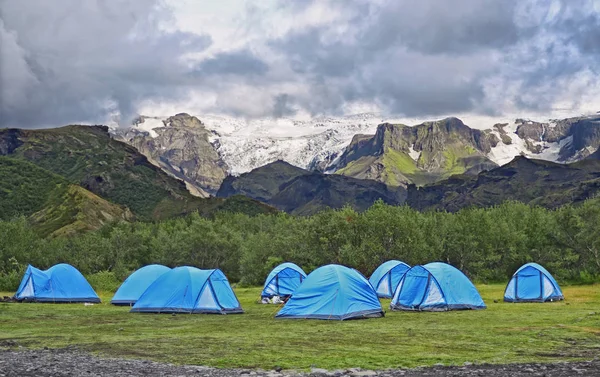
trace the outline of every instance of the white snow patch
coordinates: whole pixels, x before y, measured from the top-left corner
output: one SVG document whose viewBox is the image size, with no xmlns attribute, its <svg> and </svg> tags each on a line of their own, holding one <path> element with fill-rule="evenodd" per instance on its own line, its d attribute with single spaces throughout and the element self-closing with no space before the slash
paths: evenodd
<svg viewBox="0 0 600 377">
<path fill-rule="evenodd" d="M 334 160 L 327 165 L 332 165 L 356 134 L 374 134 L 378 124 L 385 122 L 380 116 L 373 114 L 358 114 L 340 118 L 328 117 L 321 117 L 308 120 L 280 119 L 267 118 L 263 119 L 245 120 L 231 117 L 210 115 L 198 116 L 209 130 L 215 131 L 219 136 L 215 137 L 218 142 L 218 152 L 230 168 L 230 174 L 238 175 L 277 160 L 283 160 L 293 165 L 303 168 L 309 168 L 312 163 Z"/>
<path fill-rule="evenodd" d="M 504 127 L 504 130 L 511 139 L 512 143 L 508 145 L 504 144 L 501 140 L 501 135 L 499 131 L 495 129 L 492 131 L 498 138 L 500 140 L 496 147 L 492 148 L 488 156 L 492 161 L 499 165 L 503 165 L 509 162 L 517 156 L 526 153 L 527 149 L 524 141 L 515 133 L 518 125 L 513 122 Z"/>
<path fill-rule="evenodd" d="M 152 117 L 142 117 L 142 122 L 136 124 L 133 128 L 139 131 L 148 132 L 151 137 L 154 138 L 158 137 L 158 133 L 154 130 L 157 128 L 161 128 L 166 126 L 161 119 Z"/>
<path fill-rule="evenodd" d="M 420 157 L 421 153 L 420 151 L 416 151 L 414 148 L 414 143 L 410 148 L 409 152 L 409 156 L 415 161 L 418 161 L 419 157 Z"/>
</svg>

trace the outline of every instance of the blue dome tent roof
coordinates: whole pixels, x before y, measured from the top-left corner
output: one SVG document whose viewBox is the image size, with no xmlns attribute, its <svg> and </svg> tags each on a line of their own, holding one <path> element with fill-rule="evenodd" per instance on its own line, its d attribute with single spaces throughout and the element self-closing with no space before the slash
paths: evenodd
<svg viewBox="0 0 600 377">
<path fill-rule="evenodd" d="M 509 302 L 542 302 L 563 300 L 564 297 L 559 285 L 550 273 L 543 267 L 536 263 L 527 263 L 519 268 L 513 275 L 505 290 L 504 301 Z"/>
<path fill-rule="evenodd" d="M 360 318 L 382 317 L 384 314 L 376 293 L 365 277 L 354 269 L 338 265 L 327 265 L 314 270 L 295 291 L 289 300 L 276 316 L 278 318 L 294 318 L 342 320 Z"/>
<path fill-rule="evenodd" d="M 28 266 L 18 289 L 14 297 L 20 301 L 49 302 L 80 302 L 99 303 L 100 299 L 82 274 L 75 268 L 68 264 L 57 264 L 47 270 L 43 271 L 30 265 Z"/>
<path fill-rule="evenodd" d="M 172 269 L 163 265 L 153 264 L 142 267 L 134 272 L 123 282 L 114 295 L 111 301 L 111 304 L 118 305 L 133 305 L 150 285 L 159 277 Z"/>
<path fill-rule="evenodd" d="M 392 310 L 444 311 L 449 310 L 472 309 L 482 309 L 486 307 L 479 293 L 473 284 L 461 271 L 450 265 L 443 263 L 435 262 L 420 266 L 414 266 L 405 274 L 395 291 L 390 306 Z"/>
<path fill-rule="evenodd" d="M 308 275 L 298 266 L 296 264 L 287 262 L 279 265 L 272 270 L 265 281 L 261 297 L 272 297 L 274 296 L 289 297 Z"/>
<path fill-rule="evenodd" d="M 385 298 L 391 298 L 397 286 L 404 275 L 411 267 L 407 264 L 397 260 L 390 260 L 382 264 L 374 271 L 369 279 L 369 281 L 378 294 L 378 297 Z"/>
<path fill-rule="evenodd" d="M 130 312 L 175 313 L 216 313 L 220 314 L 237 313 L 243 313 L 241 306 L 226 277 L 219 269 L 203 270 L 188 266 L 175 268 L 163 274 L 152 283 L 140 297 L 132 308 Z"/>
</svg>

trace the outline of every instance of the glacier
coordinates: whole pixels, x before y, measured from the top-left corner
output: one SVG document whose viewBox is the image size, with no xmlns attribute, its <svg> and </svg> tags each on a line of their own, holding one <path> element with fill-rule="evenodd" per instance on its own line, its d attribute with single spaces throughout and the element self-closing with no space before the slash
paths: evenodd
<svg viewBox="0 0 600 377">
<path fill-rule="evenodd" d="M 364 113 L 340 117 L 318 117 L 307 119 L 274 118 L 248 119 L 227 116 L 206 114 L 197 116 L 211 133 L 210 141 L 229 168 L 229 175 L 239 175 L 277 160 L 282 160 L 299 167 L 311 170 L 319 170 L 329 173 L 336 171 L 336 161 L 355 135 L 360 134 L 374 135 L 378 125 L 384 122 L 410 124 L 418 124 L 416 120 L 398 119 L 390 119 L 375 113 Z M 526 140 L 520 138 L 516 132 L 519 124 L 515 120 L 507 121 L 503 119 L 507 124 L 504 128 L 505 133 L 511 140 L 511 144 L 504 144 L 501 140 L 486 156 L 499 165 L 506 164 L 518 155 L 558 162 L 567 162 L 559 160 L 559 151 L 573 141 L 571 136 L 554 143 L 531 141 L 529 143 L 542 146 L 541 153 L 535 153 L 527 149 Z M 168 117 L 142 117 L 130 127 L 135 132 L 144 132 L 156 138 L 156 128 L 169 126 L 165 121 Z M 478 124 L 472 128 L 487 129 L 501 139 L 499 130 L 488 125 Z M 417 161 L 420 153 L 411 148 L 410 157 Z"/>
</svg>

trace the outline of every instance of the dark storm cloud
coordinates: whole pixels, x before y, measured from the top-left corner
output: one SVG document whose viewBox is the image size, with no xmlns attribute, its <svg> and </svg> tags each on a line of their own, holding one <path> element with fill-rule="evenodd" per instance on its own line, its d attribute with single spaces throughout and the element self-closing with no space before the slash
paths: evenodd
<svg viewBox="0 0 600 377">
<path fill-rule="evenodd" d="M 134 115 L 143 101 L 175 103 L 190 96 L 190 91 L 199 90 L 214 105 L 205 105 L 213 112 L 226 112 L 245 117 L 265 115 L 290 116 L 302 109 L 314 114 L 340 115 L 353 103 L 373 104 L 392 114 L 421 117 L 470 112 L 494 114 L 501 113 L 500 102 L 513 104 L 519 110 L 549 110 L 562 101 L 580 102 L 590 93 L 600 95 L 600 9 L 594 0 L 456 0 L 452 1 L 426 0 L 282 0 L 272 19 L 264 16 L 264 8 L 248 6 L 244 28 L 252 37 L 234 46 L 213 46 L 211 36 L 179 31 L 171 10 L 165 7 L 162 0 L 63 0 L 56 2 L 41 0 L 16 1 L 0 0 L 0 126 L 37 127 L 70 123 L 103 121 L 109 113 L 119 113 L 124 123 Z M 281 27 L 271 28 L 267 24 L 273 20 L 281 20 Z M 197 59 L 212 53 L 212 58 Z M 288 26 L 284 35 L 278 32 Z"/>
<path fill-rule="evenodd" d="M 135 0 L 131 1 L 94 1 L 62 0 L 58 2 L 32 1 L 4 1 L 0 3 L 0 36 L 2 43 L 0 54 L 0 78 L 2 85 L 0 92 L 0 126 L 37 127 L 103 119 L 110 112 L 119 112 L 124 119 L 132 117 L 139 101 L 150 98 L 160 99 L 167 96 L 171 99 L 183 94 L 188 68 L 181 58 L 185 54 L 204 50 L 212 43 L 208 35 L 197 35 L 178 31 L 168 32 L 162 31 L 158 24 L 171 22 L 168 10 L 160 7 L 158 1 Z"/>
<path fill-rule="evenodd" d="M 583 56 L 600 51 L 600 26 L 591 1 L 556 2 L 531 0 L 527 2 L 484 0 L 460 0 L 451 2 L 395 0 L 380 2 L 354 1 L 341 4 L 334 0 L 330 4 L 360 9 L 351 19 L 347 33 L 336 34 L 337 25 L 326 25 L 294 31 L 272 43 L 273 47 L 287 56 L 295 72 L 303 75 L 312 84 L 311 91 L 302 105 L 314 112 L 340 110 L 348 100 L 379 104 L 392 113 L 414 116 L 434 115 L 472 111 L 493 114 L 497 109 L 486 102 L 486 82 L 499 79 L 504 87 L 517 87 L 514 103 L 522 109 L 550 109 L 559 98 L 571 95 L 553 86 L 561 79 L 574 77 L 588 70 L 597 70 L 599 60 L 573 54 L 571 47 L 576 46 Z M 571 93 L 577 97 L 583 93 Z M 487 90 L 501 90 L 493 87 Z"/>
</svg>

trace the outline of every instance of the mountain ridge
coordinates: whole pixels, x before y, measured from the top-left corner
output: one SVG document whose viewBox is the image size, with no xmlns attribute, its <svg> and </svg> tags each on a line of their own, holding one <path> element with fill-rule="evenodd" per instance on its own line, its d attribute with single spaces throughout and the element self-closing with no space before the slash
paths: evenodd
<svg viewBox="0 0 600 377">
<path fill-rule="evenodd" d="M 236 177 L 229 176 L 224 182 L 216 196 L 221 197 L 242 194 L 269 204 L 283 211 L 296 215 L 308 215 L 313 214 L 325 208 L 339 208 L 348 205 L 358 210 L 364 210 L 380 199 L 389 204 L 402 204 L 406 195 L 405 190 L 401 188 L 391 188 L 380 182 L 336 175 L 331 175 L 304 170 L 282 161 L 276 161 Z"/>
<path fill-rule="evenodd" d="M 236 118 L 205 115 L 197 117 L 183 114 L 194 119 L 204 128 L 205 141 L 202 149 L 213 155 L 207 165 L 218 174 L 203 175 L 212 180 L 210 186 L 202 183 L 203 172 L 190 172 L 189 166 L 173 160 L 152 157 L 152 153 L 165 154 L 161 152 L 144 152 L 154 164 L 186 182 L 189 188 L 198 190 L 199 196 L 214 195 L 227 175 L 238 175 L 277 160 L 283 160 L 306 170 L 341 174 L 359 178 L 376 179 L 391 185 L 426 184 L 433 183 L 454 174 L 474 174 L 501 165 L 522 154 L 532 158 L 566 163 L 581 160 L 600 147 L 600 114 L 539 122 L 518 118 L 514 122 L 496 123 L 484 129 L 470 127 L 459 119 L 452 117 L 430 122 L 424 122 L 411 126 L 383 119 L 375 114 L 361 114 L 356 116 L 315 118 L 308 121 L 285 119 L 261 119 L 244 121 Z M 127 129 L 113 132 L 118 139 L 119 134 L 143 135 L 144 143 L 160 143 L 161 134 L 170 127 L 169 117 L 141 117 L 142 121 Z M 380 144 L 389 146 L 387 150 L 370 153 L 366 162 L 348 158 L 352 151 L 365 145 L 370 138 L 379 137 L 378 132 L 385 124 L 401 128 L 390 142 Z M 178 153 L 197 155 L 198 145 L 180 149 Z M 138 146 L 133 140 L 139 136 L 134 136 L 128 143 Z M 386 134 L 394 134 L 392 129 Z"/>
</svg>

